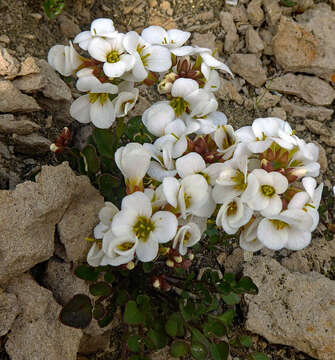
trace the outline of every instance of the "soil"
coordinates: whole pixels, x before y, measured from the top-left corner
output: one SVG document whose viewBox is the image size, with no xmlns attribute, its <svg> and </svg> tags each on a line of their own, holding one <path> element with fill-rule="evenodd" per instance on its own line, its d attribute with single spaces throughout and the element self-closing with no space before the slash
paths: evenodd
<svg viewBox="0 0 335 360">
<path fill-rule="evenodd" d="M 67 0 L 61 16 L 68 18 L 82 30 L 88 29 L 92 20 L 101 17 L 108 17 L 113 19 L 116 28 L 122 32 L 133 30 L 140 31 L 148 25 L 159 25 L 169 28 L 178 28 L 194 32 L 205 33 L 211 32 L 215 35 L 220 57 L 226 59 L 227 55 L 222 52 L 224 35 L 220 23 L 219 13 L 225 8 L 224 0 L 84 0 Z M 7 35 L 10 40 L 8 44 L 0 44 L 15 51 L 15 56 L 19 59 L 23 59 L 30 55 L 40 58 L 46 59 L 48 51 L 54 44 L 67 44 L 69 39 L 64 35 L 65 31 L 60 26 L 61 22 L 60 17 L 51 20 L 45 15 L 41 6 L 42 0 L 0 0 L 0 35 Z M 220 100 L 219 110 L 226 114 L 230 122 L 235 128 L 250 124 L 256 117 L 269 116 L 257 108 L 248 109 L 233 102 Z M 258 335 L 250 334 L 255 345 L 255 350 L 265 352 L 273 360 L 307 360 L 312 358 L 293 349 L 285 346 L 268 344 L 269 343 Z M 54 164 L 55 160 L 52 155 L 38 156 L 25 156 L 17 153 L 15 159 L 10 165 L 14 169 L 19 165 L 22 169 L 15 183 L 30 179 L 33 174 L 37 164 Z M 42 134 L 53 142 L 63 126 L 67 125 L 66 121 L 54 121 L 50 128 L 45 127 L 49 115 L 48 111 L 43 111 L 33 116 L 35 122 L 43 126 Z M 328 169 L 322 176 L 328 187 L 335 182 L 335 153 L 334 148 L 326 147 L 323 143 L 328 159 Z M 334 201 L 330 206 L 327 198 L 322 202 L 326 209 L 325 215 L 320 219 L 324 225 L 324 233 L 328 233 L 327 223 L 334 223 Z M 207 265 L 202 263 L 200 267 L 207 266 L 217 267 L 216 256 L 224 250 L 229 253 L 235 248 L 230 241 L 225 246 L 213 249 L 207 258 L 212 259 Z M 117 350 L 113 353 L 93 355 L 89 357 L 78 357 L 78 359 L 98 359 L 111 360 L 120 358 Z M 301 126 L 302 131 L 297 131 L 298 135 L 306 140 L 320 142 L 319 137 Z M 238 334 L 247 334 L 243 327 L 243 317 L 241 311 L 241 326 L 236 330 Z M 7 359 L 6 354 L 1 351 L 1 345 L 4 339 L 0 339 L 0 360 Z M 250 94 L 255 94 L 255 89 L 248 84 L 247 88 Z M 303 120 L 295 120 L 292 126 L 303 125 Z M 325 123 L 330 127 L 334 127 L 334 118 Z M 79 125 L 73 123 L 69 126 L 75 131 Z M 33 158 L 32 166 L 27 162 L 28 158 Z M 10 141 L 5 137 L 1 137 L 1 141 Z M 0 187 L 6 189 L 8 183 Z M 265 55 L 264 60 L 270 60 Z M 329 108 L 335 109 L 335 105 Z M 235 357 L 236 360 L 243 357 Z"/>
</svg>

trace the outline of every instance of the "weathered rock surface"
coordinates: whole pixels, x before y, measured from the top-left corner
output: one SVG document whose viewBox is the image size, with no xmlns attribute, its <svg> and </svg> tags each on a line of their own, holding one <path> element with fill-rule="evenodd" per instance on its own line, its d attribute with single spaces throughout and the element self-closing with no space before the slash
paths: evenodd
<svg viewBox="0 0 335 360">
<path fill-rule="evenodd" d="M 15 120 L 14 116 L 11 114 L 3 114 L 5 115 L 0 115 L 0 133 L 9 134 L 15 133 L 20 135 L 24 135 L 29 134 L 40 129 L 39 125 L 29 120 Z"/>
<path fill-rule="evenodd" d="M 19 312 L 19 310 L 16 295 L 5 292 L 0 288 L 0 337 L 8 333 L 15 319 Z"/>
<path fill-rule="evenodd" d="M 265 89 L 264 89 L 256 99 L 255 102 L 256 107 L 257 107 L 262 110 L 265 110 L 275 106 L 278 104 L 281 98 L 279 95 L 273 94 L 269 91 Z"/>
<path fill-rule="evenodd" d="M 234 81 L 230 81 L 222 78 L 220 79 L 221 83 L 221 84 L 220 88 L 217 93 L 218 98 L 225 100 L 232 100 L 241 105 L 243 104 L 243 98 L 239 92 L 237 87 Z"/>
<path fill-rule="evenodd" d="M 214 34 L 209 32 L 204 34 L 199 33 L 195 33 L 193 34 L 192 45 L 194 46 L 205 47 L 210 49 L 214 51 L 217 46 L 216 43 L 216 38 Z"/>
<path fill-rule="evenodd" d="M 321 121 L 329 120 L 334 112 L 334 110 L 323 107 L 319 107 L 306 105 L 300 105 L 289 101 L 286 97 L 282 97 L 280 103 L 280 104 L 287 113 L 294 117 L 301 118 L 311 118 L 316 120 Z"/>
<path fill-rule="evenodd" d="M 73 208 L 80 214 L 79 206 L 73 203 L 78 200 L 78 196 L 86 193 L 91 194 L 87 199 L 93 202 L 93 207 L 97 205 L 97 200 L 93 198 L 92 187 L 86 177 L 76 176 L 66 162 L 56 167 L 50 166 L 43 166 L 36 182 L 26 182 L 17 186 L 15 190 L 11 191 L 4 190 L 0 192 L 1 203 L 7 205 L 0 208 L 0 283 L 5 283 L 11 278 L 28 270 L 36 264 L 50 258 L 54 250 L 54 235 L 56 226 L 66 213 L 68 208 L 73 215 Z M 92 225 L 91 215 L 97 221 L 97 213 L 88 212 L 86 221 Z M 97 198 L 103 203 L 102 198 L 95 189 Z M 90 232 L 79 240 L 85 243 L 85 236 L 89 236 Z M 77 228 L 78 233 L 82 234 L 82 230 Z M 78 248 L 82 248 L 82 244 L 77 244 Z M 72 241 L 70 246 L 75 246 Z"/>
<path fill-rule="evenodd" d="M 21 135 L 13 134 L 12 138 L 15 144 L 15 147 L 18 152 L 26 154 L 43 154 L 49 152 L 50 150 L 51 141 L 44 137 L 34 133 L 34 134 L 25 135 L 25 136 Z"/>
<path fill-rule="evenodd" d="M 8 53 L 7 49 L 0 46 L 0 76 L 5 76 L 6 79 L 10 79 L 14 77 L 18 74 L 20 66 L 20 63 L 12 56 Z"/>
<path fill-rule="evenodd" d="M 252 0 L 249 4 L 247 8 L 247 12 L 248 18 L 251 24 L 254 26 L 258 27 L 263 23 L 264 19 L 264 13 L 261 7 L 262 1 L 260 0 Z"/>
<path fill-rule="evenodd" d="M 51 292 L 44 288 L 40 287 L 30 275 L 26 274 L 17 279 L 12 280 L 8 286 L 7 291 L 17 296 L 20 309 L 20 314 L 16 319 L 13 324 L 6 343 L 6 351 L 12 360 L 24 360 L 28 359 L 41 360 L 58 360 L 63 359 L 72 360 L 76 360 L 80 341 L 82 334 L 81 330 L 65 326 L 57 319 L 62 306 L 57 304 L 53 297 Z"/>
<path fill-rule="evenodd" d="M 224 48 L 225 52 L 230 53 L 233 51 L 239 40 L 235 24 L 234 23 L 232 14 L 227 12 L 221 12 L 220 14 L 220 18 L 221 24 L 223 28 L 226 33 L 224 43 Z"/>
<path fill-rule="evenodd" d="M 313 8 L 308 10 L 302 15 L 298 16 L 298 23 L 294 22 L 293 20 L 283 16 L 280 21 L 278 31 L 273 40 L 273 48 L 277 63 L 283 67 L 286 71 L 297 71 L 315 74 L 328 80 L 335 71 L 335 39 L 333 34 L 335 33 L 335 12 L 330 9 L 329 5 L 320 3 Z"/>
<path fill-rule="evenodd" d="M 29 56 L 21 63 L 20 72 L 16 75 L 19 76 L 23 76 L 31 74 L 35 74 L 40 73 L 40 69 L 37 64 L 36 61 L 36 59 L 31 56 Z"/>
<path fill-rule="evenodd" d="M 327 126 L 318 121 L 310 119 L 305 119 L 304 121 L 304 125 L 313 133 L 319 135 L 323 135 L 328 136 L 329 134 L 329 130 Z"/>
<path fill-rule="evenodd" d="M 307 102 L 313 105 L 330 105 L 333 101 L 335 97 L 335 91 L 327 82 L 316 77 L 311 76 L 299 75 L 295 75 L 290 73 L 283 76 L 274 79 L 268 82 L 266 87 L 271 90 L 275 90 L 282 93 L 288 94 L 295 95 L 301 98 Z"/>
<path fill-rule="evenodd" d="M 276 24 L 279 20 L 281 16 L 281 7 L 279 6 L 279 2 L 276 0 L 263 0 L 263 5 L 265 12 L 266 21 L 270 27 L 272 27 L 276 25 Z"/>
<path fill-rule="evenodd" d="M 232 54 L 229 59 L 229 65 L 232 72 L 237 74 L 242 77 L 252 85 L 256 87 L 260 87 L 265 83 L 267 78 L 266 75 L 266 70 L 264 69 L 260 60 L 255 54 Z"/>
<path fill-rule="evenodd" d="M 37 103 L 33 97 L 23 94 L 13 85 L 13 83 L 8 80 L 0 80 L 0 112 L 27 112 L 36 111 L 40 110 L 40 106 Z"/>
<path fill-rule="evenodd" d="M 257 54 L 263 51 L 264 49 L 264 44 L 257 31 L 250 27 L 247 31 L 245 36 L 246 42 L 247 47 L 249 52 Z"/>
<path fill-rule="evenodd" d="M 271 257 L 255 256 L 251 262 L 246 264 L 244 268 L 244 275 L 251 277 L 259 289 L 259 294 L 244 296 L 249 307 L 247 317 L 246 328 L 251 331 L 264 336 L 269 342 L 292 346 L 320 360 L 331 360 L 335 358 L 334 340 L 335 336 L 335 282 L 315 272 L 307 274 L 291 273 Z"/>
</svg>

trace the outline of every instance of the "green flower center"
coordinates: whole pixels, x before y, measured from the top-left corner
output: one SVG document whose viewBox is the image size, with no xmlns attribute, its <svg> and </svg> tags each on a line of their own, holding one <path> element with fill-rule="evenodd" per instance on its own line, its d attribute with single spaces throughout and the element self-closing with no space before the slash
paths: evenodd
<svg viewBox="0 0 335 360">
<path fill-rule="evenodd" d="M 187 109 L 189 105 L 182 97 L 176 97 L 171 100 L 169 104 L 174 110 L 177 117 L 182 115 Z"/>
<path fill-rule="evenodd" d="M 281 230 L 286 227 L 290 225 L 280 220 L 274 219 L 269 219 L 269 221 L 273 224 L 276 229 L 277 230 Z"/>
<path fill-rule="evenodd" d="M 228 204 L 227 210 L 226 212 L 227 216 L 231 216 L 235 214 L 237 211 L 237 205 L 235 201 L 233 201 Z"/>
<path fill-rule="evenodd" d="M 107 56 L 107 62 L 110 63 L 115 63 L 119 61 L 120 61 L 120 57 L 118 51 L 114 50 L 112 50 Z"/>
<path fill-rule="evenodd" d="M 118 249 L 122 251 L 127 251 L 131 249 L 134 245 L 134 243 L 132 242 L 125 242 L 117 246 Z"/>
<path fill-rule="evenodd" d="M 276 193 L 274 187 L 273 187 L 269 185 L 262 185 L 261 187 L 261 191 L 263 194 L 264 195 L 268 197 L 272 197 Z"/>
<path fill-rule="evenodd" d="M 104 105 L 109 97 L 109 94 L 107 93 L 90 93 L 89 96 L 89 102 L 93 104 L 94 103 L 99 99 L 101 105 Z"/>
<path fill-rule="evenodd" d="M 138 44 L 136 49 L 139 54 L 143 64 L 145 67 L 148 66 L 148 60 L 147 60 L 150 55 L 150 53 L 144 54 L 143 53 L 144 50 L 146 46 L 144 45 L 140 46 L 142 45 Z"/>
<path fill-rule="evenodd" d="M 246 189 L 247 185 L 245 182 L 245 177 L 243 173 L 241 171 L 237 170 L 236 171 L 235 176 L 231 177 L 231 181 L 232 179 L 235 183 L 235 185 L 233 187 L 234 189 L 239 191 L 243 191 Z"/>
<path fill-rule="evenodd" d="M 184 237 L 184 239 L 183 243 L 186 244 L 188 243 L 191 237 L 191 234 L 188 232 L 187 232 Z"/>
<path fill-rule="evenodd" d="M 155 226 L 150 219 L 143 216 L 139 216 L 141 217 L 138 217 L 137 221 L 133 227 L 133 230 L 136 236 L 140 241 L 145 242 L 147 241 L 151 231 L 155 230 Z"/>
</svg>

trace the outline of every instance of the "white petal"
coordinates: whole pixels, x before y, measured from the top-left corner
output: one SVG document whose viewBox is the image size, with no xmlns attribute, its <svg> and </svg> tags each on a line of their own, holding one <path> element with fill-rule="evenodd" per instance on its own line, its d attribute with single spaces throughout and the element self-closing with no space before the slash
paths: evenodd
<svg viewBox="0 0 335 360">
<path fill-rule="evenodd" d="M 233 186 L 223 186 L 216 184 L 218 185 L 215 185 L 212 192 L 212 196 L 215 202 L 218 204 L 233 200 L 233 199 L 241 194 L 241 191 L 237 190 L 234 189 Z"/>
<path fill-rule="evenodd" d="M 228 73 L 233 77 L 235 77 L 229 68 L 229 67 L 220 61 L 216 59 L 211 55 L 207 52 L 206 53 L 202 53 L 200 54 L 202 58 L 208 66 L 224 71 Z"/>
<path fill-rule="evenodd" d="M 181 180 L 181 186 L 184 188 L 185 196 L 189 197 L 189 202 L 190 204 L 188 208 L 191 211 L 200 207 L 201 207 L 208 198 L 208 186 L 207 182 L 203 176 L 198 174 L 190 175 L 186 177 Z"/>
<path fill-rule="evenodd" d="M 151 46 L 148 52 L 150 55 L 147 59 L 147 64 L 146 68 L 152 71 L 157 72 L 163 72 L 168 71 L 171 67 L 172 66 L 171 57 L 170 51 L 168 49 L 161 46 Z"/>
<path fill-rule="evenodd" d="M 275 250 L 279 250 L 286 246 L 288 239 L 288 231 L 287 227 L 277 230 L 274 225 L 269 220 L 265 218 L 259 223 L 257 230 L 257 236 L 264 246 L 270 249 Z"/>
<path fill-rule="evenodd" d="M 151 219 L 155 226 L 155 228 L 152 232 L 152 236 L 156 238 L 159 243 L 165 243 L 173 239 L 177 231 L 178 223 L 176 216 L 172 213 L 168 211 L 158 211 L 153 215 Z"/>
<path fill-rule="evenodd" d="M 311 238 L 311 232 L 307 231 L 303 231 L 294 229 L 289 229 L 288 234 L 288 241 L 285 247 L 290 250 L 300 250 L 306 247 L 310 244 Z"/>
<path fill-rule="evenodd" d="M 91 119 L 90 116 L 90 110 L 91 104 L 89 100 L 89 95 L 83 95 L 75 100 L 71 105 L 70 110 L 70 115 L 78 121 L 82 123 L 89 123 Z"/>
<path fill-rule="evenodd" d="M 178 205 L 177 200 L 178 193 L 180 185 L 178 181 L 178 180 L 173 177 L 165 177 L 163 181 L 163 189 L 164 195 L 168 203 L 176 209 Z"/>
<path fill-rule="evenodd" d="M 159 26 L 149 26 L 142 31 L 141 36 L 144 40 L 151 44 L 164 44 L 164 38 L 166 42 L 168 38 L 168 34 L 166 30 Z"/>
<path fill-rule="evenodd" d="M 191 33 L 189 32 L 182 31 L 178 29 L 171 29 L 167 31 L 167 32 L 170 45 L 175 45 L 173 46 L 179 47 L 183 45 L 189 38 L 191 35 Z"/>
<path fill-rule="evenodd" d="M 104 252 L 100 249 L 96 243 L 94 243 L 90 249 L 87 256 L 87 261 L 89 265 L 95 267 L 100 266 L 102 258 L 103 258 L 104 254 Z"/>
<path fill-rule="evenodd" d="M 114 35 L 115 31 L 114 25 L 112 20 L 108 18 L 98 18 L 100 19 L 95 19 L 91 24 L 91 28 L 90 28 L 92 36 L 98 35 L 104 37 L 108 37 L 112 35 Z"/>
<path fill-rule="evenodd" d="M 255 136 L 262 140 L 263 136 L 263 135 L 270 136 L 278 136 L 278 132 L 279 128 L 283 125 L 284 121 L 278 118 L 270 117 L 266 117 L 268 118 L 259 118 L 255 119 L 252 125 L 253 133 L 254 131 Z"/>
<path fill-rule="evenodd" d="M 101 82 L 94 76 L 81 76 L 80 78 L 79 76 L 77 83 L 76 81 L 76 86 L 79 91 L 87 92 L 96 87 L 101 85 Z"/>
<path fill-rule="evenodd" d="M 281 194 L 285 192 L 287 190 L 288 186 L 288 181 L 286 177 L 281 174 L 277 172 L 271 172 L 270 174 L 272 178 L 273 182 L 273 186 L 275 189 L 277 194 Z"/>
<path fill-rule="evenodd" d="M 302 209 L 309 200 L 309 196 L 307 193 L 307 192 L 302 191 L 295 194 L 290 201 L 288 205 L 288 209 Z"/>
<path fill-rule="evenodd" d="M 100 210 L 98 215 L 101 222 L 105 224 L 106 225 L 110 225 L 111 222 L 113 217 L 119 210 L 113 203 L 109 202 L 105 202 L 105 206 Z"/>
<path fill-rule="evenodd" d="M 154 260 L 158 253 L 159 246 L 158 242 L 155 237 L 154 238 L 151 234 L 146 242 L 141 241 L 140 240 L 136 249 L 136 255 L 139 260 L 143 262 L 148 262 Z"/>
<path fill-rule="evenodd" d="M 171 95 L 174 97 L 184 97 L 199 89 L 199 85 L 198 84 L 195 80 L 185 78 L 181 78 L 176 80 L 173 84 L 171 91 Z"/>
<path fill-rule="evenodd" d="M 249 202 L 255 195 L 259 190 L 259 182 L 257 176 L 253 173 L 252 173 L 248 175 L 247 182 L 247 187 L 243 193 L 241 198 L 242 202 Z"/>
<path fill-rule="evenodd" d="M 142 120 L 144 124 L 147 128 L 149 132 L 156 136 L 164 136 L 164 130 L 168 124 L 174 120 L 175 116 L 174 111 L 167 102 L 158 102 L 145 110 L 142 116 Z"/>
<path fill-rule="evenodd" d="M 123 198 L 121 206 L 121 210 L 124 211 L 122 210 L 129 211 L 127 210 L 136 211 L 137 215 L 139 216 L 143 216 L 149 218 L 151 217 L 152 211 L 152 206 L 150 201 L 146 195 L 143 193 L 138 191 L 134 193 Z"/>
<path fill-rule="evenodd" d="M 267 207 L 261 211 L 262 216 L 266 217 L 270 217 L 276 215 L 280 213 L 282 209 L 282 201 L 279 196 L 275 194 L 274 196 L 269 199 L 269 203 Z"/>
<path fill-rule="evenodd" d="M 90 115 L 91 121 L 97 128 L 106 129 L 110 127 L 113 123 L 115 120 L 115 110 L 113 105 L 111 101 L 109 100 L 108 100 L 102 105 L 99 100 L 96 100 L 90 107 Z"/>
<path fill-rule="evenodd" d="M 139 213 L 138 213 L 135 208 L 132 212 L 132 210 L 122 211 L 118 212 L 113 218 L 111 228 L 112 233 L 117 237 L 125 237 L 130 239 L 134 239 L 135 235 L 133 231 L 133 227 L 138 219 Z"/>
<path fill-rule="evenodd" d="M 182 56 L 191 55 L 195 53 L 195 48 L 191 46 L 182 46 L 182 47 L 174 49 L 171 49 L 171 53 L 172 53 L 177 56 Z"/>
<path fill-rule="evenodd" d="M 247 143 L 251 141 L 255 141 L 256 139 L 256 138 L 253 131 L 251 126 L 245 126 L 235 131 L 235 134 L 238 140 L 242 142 L 246 142 Z"/>
<path fill-rule="evenodd" d="M 307 192 L 311 199 L 313 199 L 314 191 L 316 187 L 317 184 L 315 179 L 311 177 L 305 177 L 302 179 L 302 183 L 306 192 Z"/>
<path fill-rule="evenodd" d="M 135 79 L 135 81 L 139 82 L 144 80 L 146 79 L 148 75 L 148 71 L 145 68 L 138 54 L 137 53 L 137 57 L 135 53 L 136 59 L 134 66 L 132 70 L 132 73 Z"/>
<path fill-rule="evenodd" d="M 101 222 L 97 225 L 96 225 L 93 231 L 94 238 L 97 239 L 101 239 L 103 238 L 105 234 L 110 228 L 111 223 L 110 222 L 109 226 L 105 225 L 105 224 Z"/>
<path fill-rule="evenodd" d="M 216 204 L 213 199 L 212 196 L 212 192 L 209 188 L 207 200 L 199 207 L 196 208 L 192 210 L 192 214 L 197 216 L 199 217 L 203 217 L 207 218 L 211 217 L 214 212 L 216 208 Z"/>
<path fill-rule="evenodd" d="M 89 54 L 95 59 L 100 61 L 105 63 L 108 53 L 112 52 L 112 48 L 109 42 L 101 38 L 95 37 L 97 38 L 92 39 L 89 44 L 88 49 Z"/>
<path fill-rule="evenodd" d="M 268 149 L 271 145 L 272 144 L 272 140 L 271 139 L 267 139 L 264 141 L 254 141 L 247 144 L 249 149 L 252 153 L 261 153 Z"/>
<path fill-rule="evenodd" d="M 73 41 L 73 43 L 78 43 L 81 49 L 82 48 L 83 50 L 87 50 L 88 46 L 89 43 L 92 38 L 91 32 L 89 31 L 86 31 L 82 32 L 77 35 L 76 36 Z"/>
<path fill-rule="evenodd" d="M 123 40 L 123 45 L 128 53 L 132 54 L 137 53 L 137 46 L 140 38 L 138 34 L 134 31 L 129 31 L 125 36 Z"/>
<path fill-rule="evenodd" d="M 105 62 L 103 66 L 103 70 L 106 76 L 113 78 L 122 76 L 126 70 L 126 66 L 125 65 L 122 61 L 120 61 L 113 63 L 109 63 Z"/>
<path fill-rule="evenodd" d="M 151 161 L 150 166 L 147 173 L 152 178 L 160 182 L 163 182 L 164 178 L 169 177 L 174 177 L 177 173 L 177 171 L 175 170 L 167 170 L 162 167 L 159 163 L 155 161 Z"/>
<path fill-rule="evenodd" d="M 206 168 L 206 164 L 202 157 L 197 153 L 192 152 L 176 160 L 176 169 L 180 177 L 183 178 L 189 175 L 201 172 L 202 171 Z"/>
</svg>

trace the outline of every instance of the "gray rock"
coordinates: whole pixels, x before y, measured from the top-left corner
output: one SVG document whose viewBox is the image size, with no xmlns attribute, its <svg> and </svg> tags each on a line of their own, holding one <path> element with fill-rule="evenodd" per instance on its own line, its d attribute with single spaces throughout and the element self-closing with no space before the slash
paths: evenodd
<svg viewBox="0 0 335 360">
<path fill-rule="evenodd" d="M 247 8 L 247 12 L 248 18 L 251 24 L 254 26 L 258 27 L 263 23 L 264 19 L 264 13 L 261 7 L 262 1 L 260 0 L 252 0 L 249 4 Z"/>
<path fill-rule="evenodd" d="M 232 254 L 231 254 L 225 259 L 224 264 L 223 263 L 226 272 L 231 272 L 235 273 L 240 271 L 242 269 L 242 265 L 244 261 L 243 249 L 239 248 L 237 248 L 233 250 Z"/>
<path fill-rule="evenodd" d="M 255 256 L 251 262 L 246 264 L 244 268 L 244 275 L 252 278 L 259 290 L 258 295 L 246 295 L 245 299 L 248 307 L 246 326 L 248 330 L 263 336 L 271 343 L 282 344 L 292 346 L 299 350 L 304 352 L 317 359 L 324 360 L 331 360 L 335 358 L 335 349 L 334 345 L 335 331 L 335 282 L 315 272 L 307 274 L 291 273 L 277 262 L 269 257 Z"/>
<path fill-rule="evenodd" d="M 40 127 L 39 125 L 29 120 L 15 120 L 14 116 L 11 114 L 3 114 L 5 115 L 0 115 L 0 133 L 9 134 L 15 133 L 21 135 L 25 135 L 30 134 L 35 131 L 39 131 Z"/>
<path fill-rule="evenodd" d="M 0 76 L 4 76 L 7 79 L 11 79 L 15 77 L 18 73 L 19 72 L 20 64 L 14 57 L 10 55 L 6 48 L 4 48 L 0 46 Z"/>
<path fill-rule="evenodd" d="M 79 126 L 81 127 L 77 129 L 74 136 L 74 146 L 80 149 L 81 151 L 87 144 L 88 146 L 88 140 L 89 136 L 91 136 L 93 132 L 93 128 L 91 124 L 84 125 L 83 123 L 83 126 Z"/>
<path fill-rule="evenodd" d="M 261 0 L 263 1 L 263 5 L 265 12 L 266 21 L 270 27 L 272 27 L 276 25 L 276 24 L 279 20 L 281 16 L 281 7 L 279 6 L 279 2 L 276 0 Z"/>
<path fill-rule="evenodd" d="M 275 90 L 282 93 L 288 94 L 295 95 L 301 98 L 307 102 L 313 105 L 330 105 L 333 101 L 335 97 L 335 91 L 327 82 L 316 77 L 303 75 L 295 75 L 290 73 L 283 76 L 274 79 L 268 82 L 266 87 L 271 90 Z"/>
<path fill-rule="evenodd" d="M 72 203 L 79 197 L 78 188 L 83 193 L 92 193 L 90 183 L 85 181 L 87 188 L 83 189 L 83 177 L 77 177 L 66 162 L 56 167 L 50 166 L 43 166 L 41 171 L 37 178 L 36 182 L 26 182 L 17 186 L 15 190 L 11 191 L 4 190 L 0 191 L 0 201 L 7 206 L 3 206 L 0 210 L 0 283 L 6 283 L 9 279 L 26 271 L 35 265 L 50 258 L 54 250 L 54 237 L 56 226 L 62 218 L 71 204 L 70 210 L 78 207 Z M 85 243 L 84 236 L 80 241 Z M 88 219 L 88 223 L 92 223 L 92 219 Z M 97 195 L 99 199 L 103 198 Z"/>
<path fill-rule="evenodd" d="M 279 102 L 281 98 L 279 95 L 272 94 L 271 92 L 266 89 L 264 89 L 256 99 L 255 102 L 255 106 L 260 109 L 263 110 L 265 110 L 273 107 L 277 105 Z"/>
<path fill-rule="evenodd" d="M 63 35 L 68 38 L 74 38 L 77 34 L 81 32 L 80 27 L 69 17 L 64 14 L 66 13 L 63 13 L 57 18 L 60 24 L 60 30 Z"/>
<path fill-rule="evenodd" d="M 20 309 L 20 314 L 14 322 L 12 326 L 5 346 L 8 354 L 12 360 L 24 360 L 28 359 L 41 360 L 58 360 L 62 359 L 73 360 L 77 360 L 77 354 L 82 333 L 81 329 L 76 329 L 63 325 L 58 318 L 61 306 L 56 303 L 50 291 L 38 285 L 30 275 L 25 274 L 18 278 L 12 280 L 8 286 L 7 291 L 17 296 Z"/>
<path fill-rule="evenodd" d="M 239 92 L 237 87 L 235 81 L 231 81 L 221 78 L 220 80 L 221 84 L 220 88 L 217 93 L 218 98 L 224 100 L 232 100 L 241 105 L 243 104 L 243 98 Z"/>
<path fill-rule="evenodd" d="M 4 291 L 0 288 L 0 337 L 6 335 L 11 328 L 12 325 L 19 312 L 19 309 L 16 296 L 13 294 L 8 293 Z"/>
<path fill-rule="evenodd" d="M 323 135 L 328 136 L 330 131 L 327 126 L 318 121 L 309 119 L 305 119 L 304 121 L 304 125 L 313 133 L 319 135 Z"/>
<path fill-rule="evenodd" d="M 40 106 L 37 103 L 33 97 L 26 95 L 22 94 L 13 84 L 13 83 L 7 80 L 0 80 L 0 112 L 6 113 L 7 112 L 29 112 L 36 111 L 40 110 Z"/>
<path fill-rule="evenodd" d="M 264 69 L 260 60 L 255 54 L 232 54 L 229 59 L 229 65 L 232 72 L 238 74 L 252 85 L 256 87 L 260 87 L 265 83 L 267 78 L 266 75 L 266 70 Z"/>
<path fill-rule="evenodd" d="M 273 47 L 277 63 L 287 71 L 296 71 L 314 74 L 328 80 L 335 73 L 335 38 L 333 35 L 335 32 L 335 12 L 326 4 L 319 3 L 313 8 L 298 17 L 298 23 L 286 17 L 282 17 L 280 23 L 277 33 L 273 40 Z"/>
<path fill-rule="evenodd" d="M 238 25 L 243 24 L 247 24 L 248 22 L 248 17 L 246 9 L 244 5 L 243 4 L 241 5 L 235 7 L 235 6 L 230 7 L 229 10 L 233 17 L 234 23 L 235 21 Z"/>
<path fill-rule="evenodd" d="M 25 135 L 21 135 L 13 134 L 12 137 L 13 141 L 15 144 L 15 148 L 18 152 L 26 154 L 43 154 L 49 152 L 50 150 L 51 141 L 44 137 L 34 133 L 33 134 Z"/>
<path fill-rule="evenodd" d="M 263 41 L 264 47 L 263 53 L 266 55 L 273 55 L 273 51 L 272 42 L 273 36 L 271 32 L 269 30 L 265 29 L 261 29 L 259 33 L 260 36 Z"/>
<path fill-rule="evenodd" d="M 192 45 L 194 46 L 205 47 L 210 49 L 214 51 L 214 50 L 217 46 L 216 45 L 216 38 L 214 34 L 210 32 L 203 34 L 199 33 L 195 33 L 193 34 Z"/>
<path fill-rule="evenodd" d="M 322 145 L 318 143 L 314 143 L 318 146 L 319 150 L 319 152 L 318 161 L 320 165 L 321 171 L 326 172 L 328 168 L 328 164 L 327 155 L 326 151 Z"/>
<path fill-rule="evenodd" d="M 248 48 L 248 52 L 257 54 L 262 52 L 264 49 L 264 44 L 257 31 L 256 31 L 251 27 L 247 30 L 245 38 L 247 47 Z"/>
<path fill-rule="evenodd" d="M 36 74 L 40 73 L 40 69 L 37 64 L 36 59 L 31 56 L 28 56 L 21 64 L 20 71 L 17 76 L 23 76 L 31 74 Z"/>
<path fill-rule="evenodd" d="M 269 116 L 271 117 L 275 117 L 279 118 L 283 120 L 285 120 L 287 119 L 287 115 L 285 110 L 283 108 L 279 107 L 275 107 L 273 108 L 268 110 Z"/>
<path fill-rule="evenodd" d="M 239 40 L 235 24 L 234 23 L 232 14 L 228 12 L 221 12 L 220 14 L 220 18 L 221 24 L 226 34 L 225 36 L 224 43 L 224 48 L 225 52 L 230 53 L 232 53 Z"/>
<path fill-rule="evenodd" d="M 334 112 L 334 110 L 323 107 L 319 107 L 306 105 L 299 105 L 293 102 L 291 102 L 283 96 L 280 103 L 287 113 L 294 117 L 299 118 L 311 118 L 316 120 L 321 121 L 329 120 Z"/>
<path fill-rule="evenodd" d="M 335 131 L 331 131 L 330 135 L 326 136 L 322 136 L 321 134 L 320 139 L 320 140 L 329 146 L 334 147 L 335 147 Z"/>
</svg>

